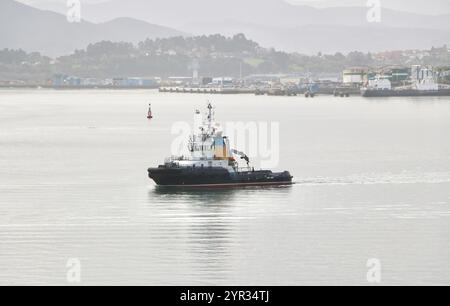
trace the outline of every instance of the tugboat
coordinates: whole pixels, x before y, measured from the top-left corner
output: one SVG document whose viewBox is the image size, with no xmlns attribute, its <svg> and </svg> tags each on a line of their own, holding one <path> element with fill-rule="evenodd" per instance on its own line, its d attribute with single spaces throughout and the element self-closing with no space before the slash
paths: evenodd
<svg viewBox="0 0 450 306">
<path fill-rule="evenodd" d="M 198 133 L 190 137 L 188 146 L 189 152 L 189 156 L 173 157 L 166 159 L 165 163 L 156 168 L 148 168 L 149 177 L 159 186 L 180 187 L 214 187 L 219 188 L 228 187 L 280 185 L 291 185 L 293 177 L 288 171 L 276 173 L 269 170 L 256 170 L 250 167 L 250 158 L 244 153 L 230 148 L 229 139 L 224 136 L 219 124 L 215 122 L 214 114 L 212 105 L 209 102 L 207 116 L 199 128 Z M 235 156 L 246 161 L 248 167 L 240 167 L 238 162 Z"/>
</svg>

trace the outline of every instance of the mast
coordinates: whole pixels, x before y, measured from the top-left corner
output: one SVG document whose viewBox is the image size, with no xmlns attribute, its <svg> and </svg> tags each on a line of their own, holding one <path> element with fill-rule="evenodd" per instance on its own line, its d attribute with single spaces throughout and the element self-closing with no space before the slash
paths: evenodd
<svg viewBox="0 0 450 306">
<path fill-rule="evenodd" d="M 208 111 L 208 118 L 207 116 L 208 122 L 208 130 L 212 130 L 211 129 L 213 118 L 213 108 L 211 103 L 208 103 L 208 107 L 207 105 Z"/>
</svg>

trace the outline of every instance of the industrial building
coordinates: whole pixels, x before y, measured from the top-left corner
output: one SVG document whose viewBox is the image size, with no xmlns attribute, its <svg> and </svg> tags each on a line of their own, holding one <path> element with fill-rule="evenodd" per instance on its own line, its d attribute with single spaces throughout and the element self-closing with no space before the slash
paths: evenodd
<svg viewBox="0 0 450 306">
<path fill-rule="evenodd" d="M 354 68 L 349 68 L 343 71 L 343 83 L 347 85 L 353 84 L 358 85 L 365 84 L 368 80 L 368 75 L 369 69 L 364 67 L 352 67 Z"/>
</svg>

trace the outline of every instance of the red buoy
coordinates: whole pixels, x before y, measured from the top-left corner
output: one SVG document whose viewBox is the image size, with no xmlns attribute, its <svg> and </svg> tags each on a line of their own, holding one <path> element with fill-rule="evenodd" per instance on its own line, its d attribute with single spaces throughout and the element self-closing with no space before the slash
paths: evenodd
<svg viewBox="0 0 450 306">
<path fill-rule="evenodd" d="M 148 114 L 147 115 L 147 119 L 153 119 L 152 110 L 151 108 L 151 104 L 149 104 Z"/>
</svg>

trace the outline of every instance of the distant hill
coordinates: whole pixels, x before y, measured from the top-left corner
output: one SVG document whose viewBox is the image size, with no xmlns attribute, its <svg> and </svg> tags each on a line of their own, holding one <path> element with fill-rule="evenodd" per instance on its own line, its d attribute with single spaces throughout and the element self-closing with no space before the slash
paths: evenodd
<svg viewBox="0 0 450 306">
<path fill-rule="evenodd" d="M 450 14 L 450 0 L 444 0 L 382 0 L 381 3 L 383 8 L 403 12 L 407 12 L 416 14 L 437 15 Z M 342 7 L 367 7 L 367 0 L 274 0 L 280 2 L 288 2 L 286 3 L 319 8 Z M 62 13 L 67 12 L 66 1 L 64 0 L 17 0 L 19 1 L 39 8 L 46 9 Z M 81 0 L 82 4 L 86 6 L 87 10 L 91 8 L 89 4 L 108 2 L 108 0 Z M 96 17 L 97 12 L 93 12 L 92 17 Z M 177 0 L 180 2 L 190 2 L 185 0 Z M 241 3 L 243 3 L 252 0 L 242 0 Z M 100 17 L 105 18 L 102 13 Z M 216 0 L 211 0 L 210 2 L 218 1 Z M 150 5 L 154 5 L 149 0 Z M 261 0 L 260 2 L 266 1 L 268 0 Z"/>
<path fill-rule="evenodd" d="M 134 42 L 145 40 L 147 38 L 164 38 L 176 36 L 185 35 L 183 32 L 166 27 L 155 25 L 129 18 L 119 18 L 105 23 L 97 24 L 84 21 L 80 23 L 69 23 L 64 15 L 53 12 L 36 9 L 11 0 L 0 0 L 0 49 L 5 48 L 20 48 L 29 51 L 38 51 L 50 56 L 54 56 L 71 53 L 76 49 L 85 48 L 89 43 L 93 43 L 104 40 Z"/>
<path fill-rule="evenodd" d="M 357 7 L 332 7 L 319 9 L 308 6 L 293 5 L 281 0 L 229 0 L 225 1 L 195 0 L 186 1 L 174 0 L 111 0 L 104 3 L 89 5 L 84 5 L 83 16 L 89 20 L 102 21 L 108 20 L 121 16 L 127 16 L 182 29 L 197 35 L 219 33 L 227 35 L 242 33 L 268 47 L 308 53 L 339 51 L 346 52 L 353 50 L 367 50 L 376 51 L 412 48 L 428 48 L 439 45 L 450 44 L 450 15 L 444 13 L 449 10 L 442 10 L 443 14 L 436 16 L 424 15 L 386 9 L 382 9 L 382 22 L 378 24 L 370 24 L 367 20 L 367 9 L 364 5 Z M 412 0 L 408 3 L 402 0 L 406 6 L 419 3 L 432 5 L 436 1 L 442 4 L 442 0 L 425 1 L 419 0 Z"/>
<path fill-rule="evenodd" d="M 339 76 L 346 67 L 362 66 L 373 67 L 384 67 L 388 65 L 400 65 L 408 67 L 414 64 L 431 65 L 435 67 L 442 67 L 446 72 L 450 61 L 450 53 L 446 47 L 420 51 L 410 50 L 376 53 L 351 52 L 346 55 L 341 53 L 331 54 L 318 54 L 310 56 L 267 49 L 239 34 L 232 37 L 226 37 L 221 35 L 178 37 L 164 39 L 146 40 L 135 45 L 122 42 L 118 43 L 104 41 L 90 45 L 83 50 L 78 50 L 70 55 L 60 57 L 55 61 L 35 53 L 29 53 L 19 50 L 0 50 L 0 81 L 21 80 L 45 83 L 57 75 L 66 75 L 87 78 L 108 79 L 118 77 L 152 77 L 187 76 L 192 75 L 192 64 L 197 62 L 201 76 L 235 76 L 257 74 L 297 73 L 318 76 Z"/>
<path fill-rule="evenodd" d="M 402 11 L 419 14 L 428 14 L 433 15 L 450 14 L 450 1 L 446 0 L 430 0 L 426 1 L 422 0 L 391 0 L 387 1 L 381 1 L 382 7 L 393 10 Z M 321 8 L 328 7 L 366 7 L 367 3 L 367 0 L 319 0 L 321 1 L 313 0 L 285 0 L 292 3 L 293 3 Z"/>
<path fill-rule="evenodd" d="M 178 0 L 110 0 L 99 4 L 83 4 L 83 15 L 87 20 L 96 21 L 106 21 L 114 18 L 126 16 L 148 21 L 154 23 L 180 28 L 186 26 L 189 32 L 189 24 L 196 23 L 203 23 L 231 21 L 242 23 L 248 23 L 273 27 L 295 27 L 309 25 L 340 25 L 367 26 L 367 7 L 363 6 L 351 7 L 334 7 L 319 9 L 309 6 L 292 5 L 282 0 L 229 0 L 225 1 L 199 0 L 182 1 Z M 387 27 L 422 28 L 444 29 L 450 27 L 450 15 L 444 13 L 438 16 L 423 15 L 387 9 L 383 9 L 382 24 Z"/>
<path fill-rule="evenodd" d="M 240 30 L 253 40 L 266 47 L 276 46 L 277 49 L 289 52 L 298 52 L 304 54 L 316 54 L 320 52 L 329 54 L 333 54 L 337 52 L 348 53 L 353 51 L 370 52 L 377 52 L 393 50 L 418 49 L 428 49 L 432 47 L 439 47 L 446 44 L 450 46 L 450 30 L 426 29 L 412 29 L 393 27 L 384 27 L 380 25 L 351 26 L 345 25 L 308 25 L 282 29 L 275 27 L 236 23 L 232 26 L 217 23 L 209 26 L 209 32 L 205 34 L 222 33 L 225 35 L 232 35 Z M 204 25 L 198 24 L 197 29 L 204 28 Z M 194 27 L 192 32 L 196 32 Z"/>
<path fill-rule="evenodd" d="M 194 35 L 212 34 L 219 33 L 227 36 L 242 33 L 266 47 L 273 47 L 286 51 L 295 51 L 307 54 L 345 52 L 356 50 L 372 52 L 401 49 L 425 49 L 446 44 L 450 45 L 450 14 L 432 16 L 382 9 L 382 23 L 376 24 L 366 22 L 367 8 L 362 6 L 356 7 L 334 7 L 319 9 L 307 6 L 292 5 L 282 0 L 230 0 L 224 1 L 214 0 L 111 0 L 96 4 L 82 3 L 82 17 L 90 21 L 79 24 L 66 23 L 65 16 L 38 10 L 21 5 L 11 0 L 0 0 L 0 47 L 23 48 L 28 51 L 38 50 L 50 55 L 69 53 L 75 49 L 84 47 L 89 43 L 104 40 L 136 42 L 145 38 L 166 37 L 184 34 L 171 28 L 181 29 Z M 50 8 L 49 4 L 36 1 L 36 5 Z M 54 9 L 62 11 L 67 10 L 61 1 L 59 10 L 53 5 Z M 424 3 L 432 4 L 438 1 L 444 6 L 443 0 L 432 0 Z M 415 3 L 419 4 L 420 0 L 411 0 L 411 4 Z M 90 22 L 103 22 L 98 25 Z M 395 0 L 399 3 L 407 0 Z M 352 2 L 360 0 L 344 0 Z"/>
</svg>

